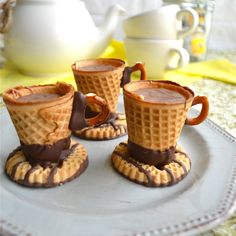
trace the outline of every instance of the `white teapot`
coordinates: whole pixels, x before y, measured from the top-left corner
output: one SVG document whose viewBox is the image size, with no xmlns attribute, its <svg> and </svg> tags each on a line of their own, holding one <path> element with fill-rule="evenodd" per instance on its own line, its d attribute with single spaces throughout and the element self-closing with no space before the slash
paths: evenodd
<svg viewBox="0 0 236 236">
<path fill-rule="evenodd" d="M 18 0 L 13 10 L 9 4 L 5 3 L 8 12 L 4 14 L 13 20 L 4 31 L 4 56 L 18 68 L 22 73 L 36 76 L 58 74 L 70 71 L 71 65 L 75 60 L 89 58 L 93 58 L 99 56 L 106 47 L 107 47 L 118 22 L 119 15 L 125 10 L 117 4 L 108 9 L 103 22 L 99 28 L 96 27 L 92 19 L 83 2 L 78 0 Z M 7 0 L 11 2 L 12 4 L 12 0 Z M 10 17 L 13 11 L 12 17 Z"/>
</svg>

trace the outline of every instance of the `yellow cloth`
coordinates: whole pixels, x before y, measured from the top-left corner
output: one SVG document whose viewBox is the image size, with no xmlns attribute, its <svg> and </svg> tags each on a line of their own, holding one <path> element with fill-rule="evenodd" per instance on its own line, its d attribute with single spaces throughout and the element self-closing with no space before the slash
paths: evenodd
<svg viewBox="0 0 236 236">
<path fill-rule="evenodd" d="M 75 87 L 75 84 L 72 73 L 69 73 L 63 76 L 59 77 L 51 77 L 47 78 L 43 77 L 32 77 L 19 73 L 16 68 L 12 67 L 12 65 L 5 63 L 7 64 L 3 67 L 5 68 L 0 69 L 0 94 L 2 94 L 6 89 L 20 85 L 27 86 L 42 84 L 48 84 L 55 83 L 58 81 L 63 81 L 71 84 Z"/>
<path fill-rule="evenodd" d="M 227 60 L 222 58 L 223 59 L 219 59 L 199 62 L 191 63 L 177 70 L 170 71 L 165 73 L 164 75 L 164 79 L 172 80 L 180 83 L 181 84 L 188 84 L 196 81 L 203 78 L 213 79 L 227 83 L 230 83 L 236 85 L 236 65 Z"/>
<path fill-rule="evenodd" d="M 166 73 L 162 78 L 177 82 L 183 85 L 189 84 L 203 78 L 209 78 L 229 83 L 236 85 L 236 65 L 232 63 L 225 59 L 219 59 L 215 60 L 205 61 L 200 62 L 192 63 L 177 70 L 173 70 Z M 20 85 L 28 86 L 36 84 L 42 84 L 55 83 L 58 81 L 63 81 L 71 84 L 76 87 L 74 79 L 72 72 L 66 75 L 58 77 L 42 78 L 35 78 L 21 74 L 14 68 L 10 65 L 6 63 L 5 67 L 0 70 L 0 93 L 11 87 L 15 86 Z M 123 42 L 112 40 L 110 44 L 101 56 L 102 57 L 118 58 L 121 59 L 126 60 L 125 51 Z M 147 73 L 148 76 L 148 70 Z"/>
<path fill-rule="evenodd" d="M 8 63 L 6 63 L 3 68 L 0 68 L 0 94 L 2 94 L 6 89 L 19 85 L 27 86 L 41 84 L 46 84 L 55 83 L 58 81 L 63 81 L 72 84 L 76 89 L 76 86 L 74 78 L 72 71 L 71 72 L 66 74 L 59 77 L 32 77 L 19 73 L 16 68 L 15 68 L 11 65 Z M 115 40 L 112 40 L 110 44 L 100 57 L 104 57 L 113 58 L 125 59 L 125 53 L 123 43 Z"/>
</svg>

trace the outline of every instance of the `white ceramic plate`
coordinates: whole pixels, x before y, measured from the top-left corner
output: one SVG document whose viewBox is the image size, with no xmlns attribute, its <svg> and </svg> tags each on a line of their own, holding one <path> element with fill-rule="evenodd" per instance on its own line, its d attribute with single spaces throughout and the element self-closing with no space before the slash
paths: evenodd
<svg viewBox="0 0 236 236">
<path fill-rule="evenodd" d="M 189 155 L 192 161 L 192 169 L 188 176 L 176 185 L 162 188 L 148 188 L 129 181 L 118 174 L 112 168 L 110 162 L 110 155 L 117 144 L 122 141 L 127 139 L 127 136 L 109 141 L 88 141 L 76 139 L 87 148 L 89 155 L 89 166 L 85 173 L 78 178 L 62 186 L 49 189 L 37 189 L 22 187 L 10 181 L 4 174 L 4 164 L 8 155 L 19 143 L 17 136 L 6 109 L 1 109 L 0 176 L 0 206 L 1 222 L 0 233 L 11 233 L 15 235 L 51 236 L 100 235 L 162 235 L 194 235 L 210 228 L 220 223 L 232 214 L 236 207 L 235 201 L 236 195 L 236 139 L 209 120 L 195 127 L 184 127 L 179 143 Z M 197 114 L 193 110 L 192 115 Z"/>
</svg>

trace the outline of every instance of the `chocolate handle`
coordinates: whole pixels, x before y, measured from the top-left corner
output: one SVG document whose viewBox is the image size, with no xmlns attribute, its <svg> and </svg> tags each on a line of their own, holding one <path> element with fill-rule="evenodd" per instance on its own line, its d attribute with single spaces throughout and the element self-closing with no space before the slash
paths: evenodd
<svg viewBox="0 0 236 236">
<path fill-rule="evenodd" d="M 104 122 L 108 117 L 110 113 L 110 111 L 105 100 L 92 93 L 89 93 L 85 95 L 80 92 L 75 92 L 74 96 L 72 114 L 70 120 L 69 129 L 73 131 L 79 130 L 85 127 L 96 125 L 98 125 Z M 85 114 L 86 108 L 88 104 L 96 104 L 100 106 L 101 108 L 101 112 L 99 113 L 94 117 L 86 119 Z"/>
<path fill-rule="evenodd" d="M 192 106 L 199 104 L 202 104 L 202 108 L 200 113 L 198 117 L 194 118 L 187 118 L 185 122 L 186 125 L 197 125 L 204 121 L 206 118 L 208 114 L 209 110 L 209 105 L 208 98 L 204 96 L 196 96 L 193 101 Z"/>
<path fill-rule="evenodd" d="M 125 67 L 123 74 L 123 78 L 122 76 L 120 87 L 123 88 L 123 86 L 131 81 L 131 74 L 134 72 L 139 70 L 141 72 L 141 76 L 140 80 L 146 80 L 147 77 L 146 72 L 146 68 L 144 63 L 142 62 L 137 62 L 134 66 L 130 67 Z"/>
</svg>

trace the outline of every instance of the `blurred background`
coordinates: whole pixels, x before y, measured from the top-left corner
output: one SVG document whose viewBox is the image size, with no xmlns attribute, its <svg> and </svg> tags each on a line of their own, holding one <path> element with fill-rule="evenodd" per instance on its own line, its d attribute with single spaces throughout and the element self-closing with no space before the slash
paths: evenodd
<svg viewBox="0 0 236 236">
<path fill-rule="evenodd" d="M 160 6 L 164 4 L 176 4 L 180 5 L 192 3 L 197 4 L 201 3 L 202 5 L 207 6 L 206 12 L 210 17 L 210 33 L 207 42 L 208 54 L 208 58 L 215 57 L 219 54 L 220 56 L 224 56 L 236 63 L 235 57 L 236 53 L 236 23 L 235 19 L 236 13 L 236 1 L 226 0 L 128 0 L 130 1 L 122 0 L 81 0 L 85 2 L 86 6 L 94 21 L 96 25 L 99 25 L 102 21 L 105 13 L 110 6 L 116 3 L 120 4 L 127 11 L 121 18 L 113 36 L 115 39 L 122 40 L 124 39 L 124 35 L 122 27 L 122 20 L 130 16 L 146 11 L 151 10 Z M 0 48 L 3 47 L 3 41 L 1 33 L 0 36 Z M 3 58 L 2 59 L 0 55 L 0 63 L 2 62 Z M 0 4 L 5 1 L 4 0 L 0 0 Z M 211 56 L 212 52 L 215 55 Z"/>
<path fill-rule="evenodd" d="M 224 52 L 236 53 L 236 23 L 235 19 L 236 13 L 236 0 L 226 0 L 199 0 L 191 1 L 167 0 L 166 3 L 174 3 L 181 4 L 185 2 L 202 2 L 204 3 L 215 2 L 214 10 L 212 14 L 211 27 L 211 32 L 209 36 L 208 47 L 210 53 L 212 50 Z M 126 14 L 122 17 L 114 35 L 114 39 L 122 40 L 124 36 L 121 23 L 123 18 L 124 19 L 130 16 L 159 7 L 164 2 L 160 0 L 100 0 L 83 0 L 85 3 L 88 10 L 92 16 L 95 22 L 98 26 L 101 22 L 105 13 L 110 6 L 117 3 L 126 9 Z M 0 47 L 3 47 L 2 35 L 0 33 Z M 4 1 L 0 0 L 0 3 Z"/>
<path fill-rule="evenodd" d="M 212 14 L 211 29 L 211 33 L 209 37 L 208 49 L 211 50 L 227 51 L 236 52 L 236 23 L 235 19 L 236 13 L 236 0 L 218 0 L 214 1 L 210 0 L 190 1 L 180 1 L 176 0 L 170 1 L 167 0 L 166 3 L 175 3 L 180 4 L 186 2 L 201 2 L 206 3 L 215 2 L 215 6 L 214 10 Z M 84 1 L 96 24 L 99 24 L 102 20 L 105 13 L 109 6 L 113 5 L 115 3 L 119 4 L 126 9 L 126 13 L 123 17 L 123 20 L 129 16 L 133 15 L 159 7 L 164 1 L 158 0 L 100 0 L 84 0 Z M 124 36 L 122 31 L 121 20 L 114 35 L 115 38 L 122 40 Z"/>
</svg>

